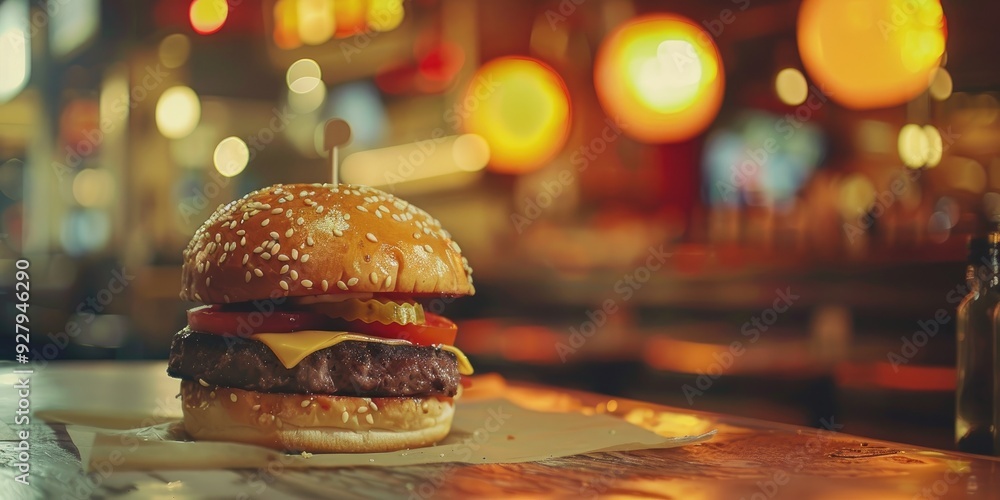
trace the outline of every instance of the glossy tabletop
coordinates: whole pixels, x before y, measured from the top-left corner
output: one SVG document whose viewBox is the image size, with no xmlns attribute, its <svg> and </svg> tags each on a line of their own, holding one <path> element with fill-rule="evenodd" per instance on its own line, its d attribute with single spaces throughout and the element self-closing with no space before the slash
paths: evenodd
<svg viewBox="0 0 1000 500">
<path fill-rule="evenodd" d="M 0 498 L 330 498 L 501 498 L 512 497 L 707 499 L 873 499 L 1000 498 L 1000 460 L 990 458 L 867 439 L 846 434 L 834 415 L 822 422 L 826 429 L 814 429 L 668 407 L 581 392 L 503 382 L 499 377 L 477 377 L 475 383 L 502 387 L 503 394 L 520 405 L 543 411 L 606 412 L 652 428 L 699 431 L 718 428 L 718 435 L 704 443 L 671 449 L 588 454 L 530 463 L 478 465 L 446 464 L 397 467 L 363 467 L 338 469 L 282 470 L 280 466 L 254 470 L 127 471 L 111 466 L 85 473 L 77 450 L 61 425 L 47 425 L 36 418 L 26 427 L 16 424 L 20 378 L 9 365 L 0 368 L 0 485 Z M 179 413 L 178 382 L 166 376 L 164 363 L 99 362 L 53 364 L 35 369 L 28 382 L 30 410 L 57 409 Z M 30 486 L 16 482 L 20 430 L 30 430 Z M 158 408 L 168 401 L 177 408 Z"/>
</svg>

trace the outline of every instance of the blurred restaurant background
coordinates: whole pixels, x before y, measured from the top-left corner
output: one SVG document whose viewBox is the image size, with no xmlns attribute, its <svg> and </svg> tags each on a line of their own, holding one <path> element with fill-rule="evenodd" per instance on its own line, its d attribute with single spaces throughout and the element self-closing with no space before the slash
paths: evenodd
<svg viewBox="0 0 1000 500">
<path fill-rule="evenodd" d="M 341 181 L 375 185 L 429 210 L 454 234 L 475 269 L 477 294 L 431 307 L 459 322 L 458 345 L 472 358 L 478 372 L 697 409 L 813 426 L 833 419 L 843 432 L 946 448 L 954 448 L 955 308 L 964 293 L 969 236 L 985 232 L 1000 210 L 999 3 L 982 0 L 725 0 L 701 1 L 604 0 L 0 0 L 0 276 L 5 296 L 12 294 L 15 259 L 30 258 L 32 344 L 36 361 L 164 359 L 189 306 L 179 300 L 181 252 L 194 231 L 217 206 L 270 183 L 327 182 L 332 174 L 322 146 L 322 123 L 337 116 L 350 122 L 353 141 L 341 150 Z M 13 331 L 5 328 L 0 353 L 12 359 Z M 13 325 L 13 308 L 4 307 L 2 321 Z"/>
</svg>

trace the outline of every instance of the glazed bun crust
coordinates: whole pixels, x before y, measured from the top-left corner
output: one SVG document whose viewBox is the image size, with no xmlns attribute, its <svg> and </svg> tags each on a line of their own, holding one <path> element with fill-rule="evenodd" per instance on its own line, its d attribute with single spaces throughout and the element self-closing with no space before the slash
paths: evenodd
<svg viewBox="0 0 1000 500">
<path fill-rule="evenodd" d="M 361 398 L 297 394 L 263 393 L 223 387 L 205 387 L 193 381 L 182 381 L 181 388 L 185 431 L 196 440 L 235 442 L 251 444 L 287 451 L 318 453 L 350 453 L 391 451 L 428 446 L 438 442 L 449 433 L 454 412 L 454 399 L 442 397 Z"/>
<path fill-rule="evenodd" d="M 249 193 L 240 199 L 219 207 L 197 231 L 184 252 L 181 299 L 213 304 L 329 294 L 394 292 L 415 295 L 473 295 L 474 291 L 470 268 L 459 247 L 438 221 L 422 210 L 392 195 L 371 187 L 342 184 L 280 184 Z"/>
</svg>

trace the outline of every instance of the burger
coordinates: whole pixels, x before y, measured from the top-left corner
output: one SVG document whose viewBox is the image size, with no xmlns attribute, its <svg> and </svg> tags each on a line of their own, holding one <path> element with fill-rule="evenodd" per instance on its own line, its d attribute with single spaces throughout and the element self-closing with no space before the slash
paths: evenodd
<svg viewBox="0 0 1000 500">
<path fill-rule="evenodd" d="M 280 184 L 246 194 L 243 198 L 219 207 L 197 231 L 183 253 L 181 299 L 204 304 L 187 311 L 188 325 L 173 337 L 167 374 L 179 379 L 185 430 L 193 439 L 249 443 L 293 452 L 379 452 L 431 445 L 448 435 L 463 376 L 473 373 L 467 357 L 454 346 L 457 328 L 453 322 L 432 312 L 456 297 L 474 294 L 470 268 L 459 247 L 437 219 L 404 200 L 371 187 L 342 184 Z"/>
</svg>

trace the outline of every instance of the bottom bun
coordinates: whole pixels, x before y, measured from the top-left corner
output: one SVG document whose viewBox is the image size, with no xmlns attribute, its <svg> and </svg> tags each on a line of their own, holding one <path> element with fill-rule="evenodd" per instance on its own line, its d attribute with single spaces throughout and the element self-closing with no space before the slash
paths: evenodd
<svg viewBox="0 0 1000 500">
<path fill-rule="evenodd" d="M 454 398 L 440 396 L 367 398 L 303 394 L 264 393 L 224 387 L 206 386 L 190 381 L 181 381 L 185 431 L 194 439 L 246 443 L 288 451 L 319 453 L 358 452 L 384 452 L 431 445 L 443 439 L 449 432 L 454 413 Z"/>
</svg>

